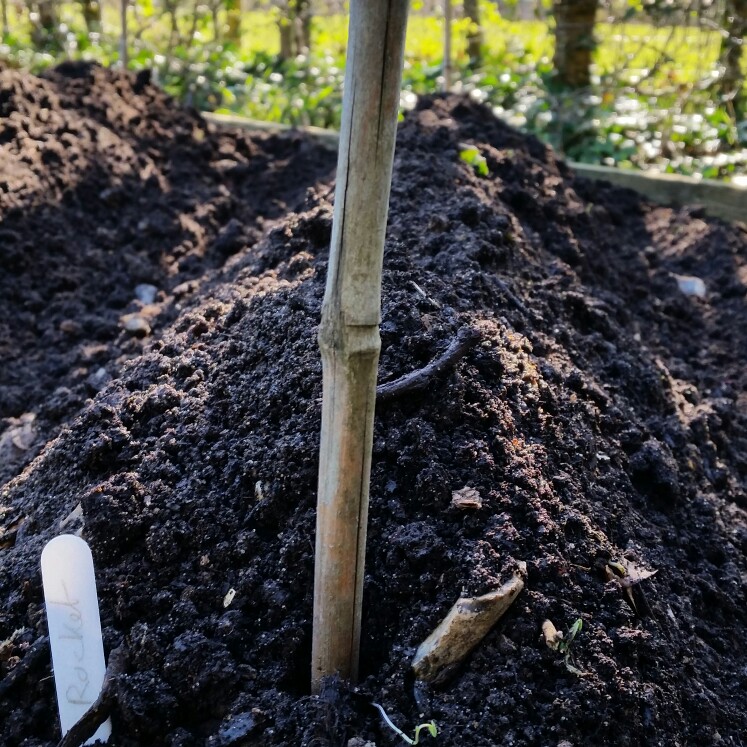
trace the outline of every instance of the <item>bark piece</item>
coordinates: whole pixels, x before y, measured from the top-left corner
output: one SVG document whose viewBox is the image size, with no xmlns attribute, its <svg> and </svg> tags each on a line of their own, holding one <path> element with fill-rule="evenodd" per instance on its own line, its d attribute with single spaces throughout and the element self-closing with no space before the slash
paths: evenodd
<svg viewBox="0 0 747 747">
<path fill-rule="evenodd" d="M 452 498 L 451 505 L 460 509 L 479 509 L 483 507 L 482 498 L 477 490 L 466 485 L 464 488 L 452 492 Z"/>
</svg>

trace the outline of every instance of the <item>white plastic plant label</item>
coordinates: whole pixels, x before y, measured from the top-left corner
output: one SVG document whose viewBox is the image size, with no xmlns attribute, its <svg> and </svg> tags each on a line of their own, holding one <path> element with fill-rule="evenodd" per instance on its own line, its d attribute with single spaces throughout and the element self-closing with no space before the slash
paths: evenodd
<svg viewBox="0 0 747 747">
<path fill-rule="evenodd" d="M 95 701 L 101 690 L 106 671 L 92 556 L 90 549 L 84 540 L 74 535 L 61 535 L 50 541 L 45 547 L 41 555 L 42 576 L 54 675 L 63 737 L 86 712 Z M 107 741 L 111 733 L 111 724 L 108 719 L 85 744 L 92 744 L 97 740 Z"/>
</svg>

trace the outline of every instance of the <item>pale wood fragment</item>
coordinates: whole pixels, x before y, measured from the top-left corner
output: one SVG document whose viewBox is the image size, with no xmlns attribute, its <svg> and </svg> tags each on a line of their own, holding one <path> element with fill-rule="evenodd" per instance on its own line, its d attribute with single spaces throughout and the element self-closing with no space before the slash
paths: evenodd
<svg viewBox="0 0 747 747">
<path fill-rule="evenodd" d="M 417 678 L 429 682 L 441 682 L 472 651 L 508 609 L 524 587 L 524 580 L 526 573 L 526 564 L 520 563 L 520 570 L 498 589 L 477 597 L 458 599 L 441 622 L 418 648 L 412 663 L 412 667 Z"/>
</svg>

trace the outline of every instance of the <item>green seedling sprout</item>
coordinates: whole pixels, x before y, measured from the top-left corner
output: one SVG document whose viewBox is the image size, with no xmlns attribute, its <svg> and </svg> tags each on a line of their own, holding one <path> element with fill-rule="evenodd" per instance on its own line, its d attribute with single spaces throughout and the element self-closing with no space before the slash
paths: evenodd
<svg viewBox="0 0 747 747">
<path fill-rule="evenodd" d="M 380 704 L 376 703 L 371 704 L 378 709 L 387 725 L 391 729 L 407 743 L 410 745 L 417 745 L 420 739 L 420 735 L 423 730 L 427 730 L 430 735 L 435 738 L 438 734 L 437 726 L 433 720 L 429 722 L 420 724 L 415 728 L 414 739 L 408 736 L 393 723 L 384 709 Z"/>
<path fill-rule="evenodd" d="M 650 578 L 658 572 L 657 570 L 649 571 L 639 566 L 633 562 L 623 558 L 621 562 L 615 561 L 608 562 L 605 570 L 608 581 L 615 581 L 623 590 L 635 613 L 638 614 L 638 609 L 633 594 L 632 587 L 641 582 Z"/>
<path fill-rule="evenodd" d="M 461 147 L 459 154 L 460 159 L 472 167 L 478 176 L 486 177 L 489 175 L 489 171 L 486 159 L 480 152 L 478 148 L 471 145 Z"/>
<path fill-rule="evenodd" d="M 568 671 L 580 677 L 585 674 L 571 663 L 571 648 L 576 637 L 581 630 L 583 623 L 581 618 L 578 617 L 565 636 L 561 631 L 557 631 L 551 621 L 546 620 L 542 629 L 546 644 L 552 649 L 563 655 L 564 659 L 564 663 Z"/>
</svg>

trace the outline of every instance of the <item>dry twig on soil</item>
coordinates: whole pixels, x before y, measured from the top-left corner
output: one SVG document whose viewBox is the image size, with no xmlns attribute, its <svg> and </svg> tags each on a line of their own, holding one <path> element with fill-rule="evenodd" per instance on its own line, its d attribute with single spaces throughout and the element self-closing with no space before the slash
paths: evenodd
<svg viewBox="0 0 747 747">
<path fill-rule="evenodd" d="M 116 698 L 116 682 L 118 677 L 124 673 L 127 659 L 127 650 L 124 645 L 120 645 L 111 652 L 100 694 L 96 700 L 81 718 L 65 735 L 56 747 L 80 747 L 89 739 L 111 714 Z"/>
<path fill-rule="evenodd" d="M 479 342 L 482 336 L 480 331 L 472 327 L 463 327 L 444 353 L 430 362 L 424 367 L 403 376 L 393 381 L 382 384 L 377 387 L 377 403 L 385 402 L 411 392 L 423 390 L 437 376 L 455 364 Z"/>
</svg>

